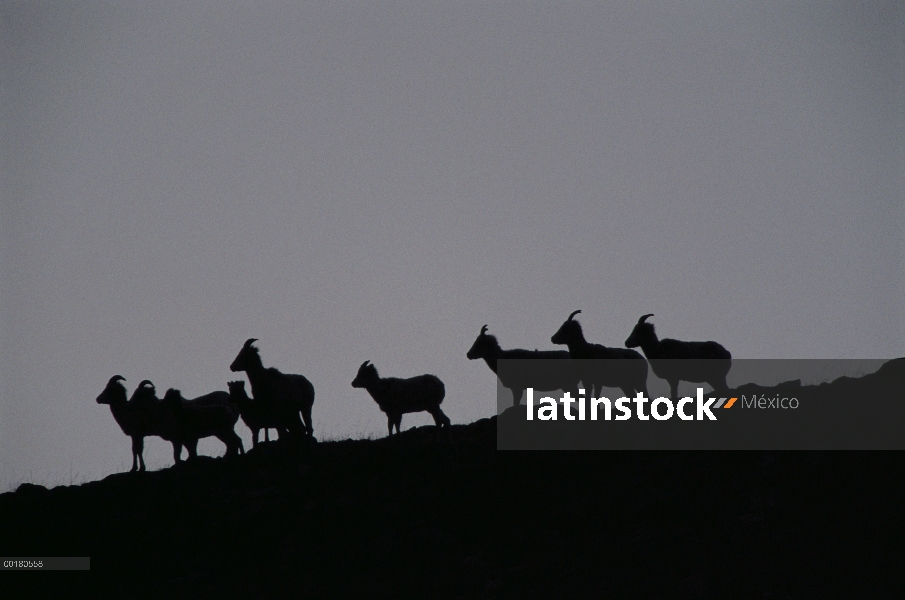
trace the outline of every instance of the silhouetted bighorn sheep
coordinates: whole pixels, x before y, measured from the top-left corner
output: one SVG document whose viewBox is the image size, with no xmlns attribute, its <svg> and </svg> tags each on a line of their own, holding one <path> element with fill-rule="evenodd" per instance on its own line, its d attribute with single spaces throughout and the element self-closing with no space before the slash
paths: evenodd
<svg viewBox="0 0 905 600">
<path fill-rule="evenodd" d="M 147 380 L 143 381 L 135 391 L 131 399 L 127 400 L 126 388 L 121 382 L 126 380 L 122 375 L 116 375 L 109 380 L 104 390 L 96 399 L 97 403 L 109 405 L 114 418 L 123 432 L 132 439 L 132 453 L 133 461 L 131 471 L 146 471 L 143 459 L 144 438 L 150 436 L 159 436 L 173 443 L 175 461 L 180 462 L 179 447 L 161 428 L 161 421 L 164 416 L 160 402 L 156 397 L 153 384 Z"/>
<path fill-rule="evenodd" d="M 185 399 L 179 390 L 171 388 L 166 393 L 162 401 L 171 418 L 175 433 L 174 437 L 177 443 L 187 448 L 190 459 L 197 457 L 197 441 L 206 437 L 216 437 L 226 445 L 226 456 L 233 456 L 245 452 L 241 438 L 233 431 L 239 416 L 238 406 L 232 402 L 229 392 L 216 391 L 194 399 Z"/>
<path fill-rule="evenodd" d="M 442 381 L 434 375 L 426 374 L 406 379 L 394 378 L 381 378 L 373 365 L 366 361 L 360 367 L 356 377 L 352 383 L 353 387 L 366 389 L 388 418 L 388 435 L 392 437 L 394 425 L 398 435 L 403 414 L 426 411 L 431 414 L 439 430 L 443 426 L 450 428 L 450 420 L 439 407 L 445 396 L 445 387 Z"/>
<path fill-rule="evenodd" d="M 173 448 L 174 464 L 182 462 L 181 453 L 183 444 L 179 441 L 175 418 L 172 412 L 165 407 L 161 399 L 156 396 L 156 388 L 150 380 L 143 380 L 135 390 L 129 402 L 146 416 L 152 430 L 152 434 L 170 442 Z"/>
<path fill-rule="evenodd" d="M 677 398 L 679 381 L 684 381 L 696 383 L 706 382 L 716 391 L 722 391 L 728 389 L 726 377 L 731 367 L 731 353 L 715 341 L 697 342 L 689 342 L 670 339 L 658 339 L 653 324 L 644 321 L 654 314 L 647 314 L 640 318 L 624 345 L 629 348 L 640 347 L 647 358 L 654 373 L 669 383 L 672 398 Z"/>
<path fill-rule="evenodd" d="M 287 432 L 294 438 L 299 439 L 304 435 L 313 436 L 311 414 L 315 393 L 313 386 L 306 377 L 296 374 L 285 374 L 273 367 L 264 368 L 257 348 L 251 345 L 258 339 L 252 338 L 246 341 L 230 368 L 232 372 L 245 371 L 248 377 L 255 402 L 259 403 L 268 419 L 279 424 L 277 428 L 282 439 Z M 304 420 L 304 426 L 299 418 L 299 412 Z"/>
<path fill-rule="evenodd" d="M 576 309 L 550 339 L 553 344 L 567 345 L 571 359 L 604 359 L 616 362 L 579 362 L 577 368 L 582 376 L 582 380 L 589 394 L 600 393 L 601 387 L 619 388 L 628 397 L 632 397 L 638 392 L 647 393 L 647 385 L 648 367 L 647 362 L 641 354 L 635 351 L 622 348 L 611 348 L 598 344 L 589 343 L 585 340 L 580 323 L 574 320 L 575 315 L 582 311 Z"/>
<path fill-rule="evenodd" d="M 569 352 L 556 350 L 546 351 L 519 349 L 502 350 L 495 336 L 486 333 L 488 328 L 485 323 L 474 343 L 467 353 L 467 358 L 471 360 L 484 359 L 489 368 L 499 377 L 497 361 L 501 359 L 551 359 L 569 361 L 563 367 L 551 372 L 541 371 L 527 375 L 508 373 L 500 378 L 501 384 L 513 393 L 513 406 L 518 405 L 525 390 L 531 386 L 537 391 L 550 391 L 561 390 L 571 392 L 577 397 L 580 378 L 574 364 L 570 359 Z"/>
<path fill-rule="evenodd" d="M 269 415 L 265 413 L 260 404 L 249 397 L 245 389 L 245 381 L 228 381 L 229 392 L 232 399 L 238 407 L 242 420 L 251 431 L 252 435 L 253 447 L 257 445 L 260 431 L 263 428 L 265 441 L 269 441 L 269 428 L 278 428 L 279 422 L 275 420 L 268 420 Z"/>
</svg>

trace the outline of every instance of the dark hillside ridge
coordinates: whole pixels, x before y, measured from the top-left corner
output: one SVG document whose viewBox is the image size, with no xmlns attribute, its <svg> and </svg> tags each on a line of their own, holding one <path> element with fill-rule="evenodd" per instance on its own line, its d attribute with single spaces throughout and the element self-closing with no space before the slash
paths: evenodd
<svg viewBox="0 0 905 600">
<path fill-rule="evenodd" d="M 88 484 L 50 489 L 28 484 L 0 497 L 0 547 L 4 556 L 90 556 L 89 572 L 2 573 L 4 597 L 305 598 L 711 598 L 715 599 L 904 598 L 900 561 L 905 552 L 903 452 L 505 452 L 496 450 L 496 417 L 451 427 L 451 441 L 436 439 L 434 426 L 410 429 L 391 439 L 323 442 L 290 458 L 276 442 L 262 443 L 242 457 L 206 458 L 154 472 L 116 474 Z"/>
</svg>

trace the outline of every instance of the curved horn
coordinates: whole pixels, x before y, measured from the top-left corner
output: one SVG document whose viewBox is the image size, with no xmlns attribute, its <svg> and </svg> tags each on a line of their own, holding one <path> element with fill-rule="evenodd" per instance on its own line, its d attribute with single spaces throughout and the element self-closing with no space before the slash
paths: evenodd
<svg viewBox="0 0 905 600">
<path fill-rule="evenodd" d="M 486 323 L 482 328 L 480 334 L 482 335 L 486 334 L 487 328 L 488 330 L 488 326 Z"/>
<path fill-rule="evenodd" d="M 256 338 L 251 338 L 247 340 L 243 346 L 243 348 L 247 348 L 251 346 L 251 344 L 259 340 Z"/>
<path fill-rule="evenodd" d="M 114 375 L 109 381 L 109 383 L 114 383 L 120 381 L 124 381 L 127 379 L 126 378 L 120 375 Z"/>
<path fill-rule="evenodd" d="M 573 312 L 570 315 L 567 320 L 570 321 L 572 320 L 575 315 L 581 313 L 581 310 L 577 310 Z"/>
<path fill-rule="evenodd" d="M 640 324 L 644 323 L 647 318 L 650 317 L 654 316 L 654 314 L 648 314 L 643 316 L 639 319 L 638 324 Z"/>
<path fill-rule="evenodd" d="M 360 368 L 367 366 L 370 361 L 368 360 L 367 360 L 363 362 Z"/>
<path fill-rule="evenodd" d="M 146 385 L 151 387 L 152 388 L 156 389 L 153 383 L 149 380 L 143 380 L 139 385 L 138 387 L 145 387 Z"/>
</svg>

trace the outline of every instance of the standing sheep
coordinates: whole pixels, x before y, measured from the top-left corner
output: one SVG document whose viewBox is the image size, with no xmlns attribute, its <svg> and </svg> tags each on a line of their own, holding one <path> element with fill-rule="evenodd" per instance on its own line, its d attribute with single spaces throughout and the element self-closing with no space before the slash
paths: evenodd
<svg viewBox="0 0 905 600">
<path fill-rule="evenodd" d="M 498 360 L 502 359 L 559 360 L 565 361 L 562 367 L 551 371 L 540 371 L 525 375 L 521 373 L 507 373 L 499 382 L 513 393 L 513 406 L 518 406 L 523 394 L 528 387 L 532 387 L 537 391 L 551 392 L 557 390 L 569 391 L 578 398 L 578 384 L 581 379 L 573 361 L 570 360 L 569 352 L 556 350 L 546 351 L 519 349 L 502 350 L 495 336 L 486 333 L 488 328 L 485 323 L 474 343 L 467 353 L 467 358 L 471 360 L 483 359 L 491 370 L 499 377 Z"/>
<path fill-rule="evenodd" d="M 109 405 L 115 420 L 125 434 L 131 438 L 133 463 L 130 472 L 147 470 L 143 460 L 144 438 L 150 436 L 157 435 L 173 443 L 174 459 L 177 463 L 181 460 L 180 453 L 181 447 L 168 436 L 161 426 L 161 421 L 164 415 L 159 401 L 156 397 L 153 384 L 149 381 L 143 381 L 135 391 L 131 399 L 127 400 L 127 390 L 121 382 L 126 380 L 122 375 L 115 375 L 108 382 L 104 390 L 96 399 L 97 403 Z"/>
<path fill-rule="evenodd" d="M 448 430 L 451 425 L 450 419 L 441 411 L 440 406 L 445 396 L 445 387 L 442 381 L 434 375 L 426 374 L 406 379 L 394 378 L 381 378 L 373 365 L 366 361 L 360 367 L 356 377 L 352 383 L 353 388 L 365 388 L 388 418 L 388 436 L 392 437 L 394 426 L 398 435 L 403 414 L 426 411 L 431 414 L 439 430 L 444 425 Z"/>
<path fill-rule="evenodd" d="M 226 445 L 226 456 L 234 456 L 245 452 L 241 438 L 234 432 L 234 427 L 239 417 L 239 408 L 232 401 L 229 393 L 222 391 L 216 391 L 191 400 L 185 399 L 179 390 L 170 388 L 165 394 L 162 403 L 173 419 L 174 437 L 178 445 L 186 447 L 190 458 L 197 458 L 197 441 L 206 437 L 216 437 Z"/>
<path fill-rule="evenodd" d="M 720 392 L 728 389 L 726 378 L 731 366 L 731 353 L 715 341 L 697 342 L 690 342 L 667 339 L 658 340 L 653 324 L 644 321 L 654 314 L 646 314 L 639 319 L 630 336 L 624 343 L 627 348 L 641 347 L 655 374 L 669 383 L 672 399 L 678 398 L 678 385 L 680 381 L 709 384 L 715 391 Z"/>
<path fill-rule="evenodd" d="M 173 447 L 174 464 L 182 461 L 181 455 L 182 445 L 178 439 L 174 417 L 171 411 L 166 409 L 161 399 L 156 396 L 156 386 L 149 380 L 143 380 L 135 390 L 129 402 L 142 412 L 148 416 L 154 434 L 171 443 Z"/>
<path fill-rule="evenodd" d="M 647 393 L 648 366 L 642 355 L 635 351 L 622 348 L 612 348 L 586 342 L 580 323 L 574 320 L 575 315 L 582 311 L 576 309 L 550 339 L 553 344 L 567 345 L 571 359 L 598 359 L 593 362 L 580 362 L 578 368 L 583 375 L 582 379 L 590 394 L 599 393 L 602 387 L 618 387 L 628 397 L 632 397 L 638 392 Z"/>
<path fill-rule="evenodd" d="M 228 384 L 230 396 L 232 400 L 238 407 L 242 420 L 251 431 L 252 435 L 253 447 L 257 446 L 260 430 L 263 429 L 265 441 L 269 441 L 269 428 L 275 428 L 279 426 L 279 422 L 275 420 L 269 420 L 267 415 L 258 402 L 255 401 L 249 397 L 245 389 L 245 381 L 230 381 Z"/>
<path fill-rule="evenodd" d="M 288 433 L 294 438 L 299 439 L 303 436 L 313 437 L 311 414 L 315 394 L 313 386 L 306 377 L 296 374 L 285 374 L 273 367 L 267 368 L 263 367 L 258 348 L 251 345 L 258 339 L 252 338 L 247 340 L 229 368 L 234 372 L 245 371 L 248 377 L 255 402 L 259 402 L 268 420 L 276 423 L 281 439 Z M 304 426 L 299 417 L 300 412 L 304 421 Z"/>
</svg>

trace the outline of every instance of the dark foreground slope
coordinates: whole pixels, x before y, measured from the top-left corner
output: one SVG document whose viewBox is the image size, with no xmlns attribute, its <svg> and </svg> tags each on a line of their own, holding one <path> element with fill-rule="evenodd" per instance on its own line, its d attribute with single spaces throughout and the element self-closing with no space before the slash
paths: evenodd
<svg viewBox="0 0 905 600">
<path fill-rule="evenodd" d="M 325 442 L 303 456 L 289 461 L 271 443 L 234 460 L 201 458 L 194 464 L 147 473 L 113 475 L 95 483 L 50 489 L 27 485 L 0 497 L 0 546 L 5 556 L 91 556 L 90 572 L 0 572 L 3 597 L 32 597 L 321 598 L 803 598 L 905 598 L 902 581 L 903 531 L 903 454 L 890 452 L 496 452 L 495 421 L 487 419 L 453 429 L 453 442 L 433 442 L 433 428 L 410 429 L 396 440 Z"/>
</svg>

